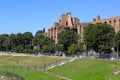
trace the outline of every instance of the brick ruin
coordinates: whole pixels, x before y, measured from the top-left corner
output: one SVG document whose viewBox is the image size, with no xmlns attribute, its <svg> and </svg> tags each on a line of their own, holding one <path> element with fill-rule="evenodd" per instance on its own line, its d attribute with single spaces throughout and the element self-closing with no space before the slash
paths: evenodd
<svg viewBox="0 0 120 80">
<path fill-rule="evenodd" d="M 82 36 L 83 30 L 83 29 L 80 25 L 80 20 L 78 18 L 74 17 L 75 18 L 71 17 L 71 13 L 65 13 L 67 14 L 63 14 L 59 20 L 59 21 L 54 23 L 53 25 L 54 26 L 50 28 L 49 27 L 48 32 L 45 33 L 45 35 L 53 39 L 54 41 L 55 39 L 56 44 L 58 42 L 57 38 L 59 33 L 63 31 L 68 30 L 74 29 L 76 33 L 77 33 L 81 36 Z"/>
<path fill-rule="evenodd" d="M 45 32 L 45 36 L 47 36 L 53 39 L 53 41 L 54 39 L 57 44 L 58 40 L 57 38 L 59 33 L 66 30 L 70 30 L 74 29 L 76 33 L 80 36 L 80 40 L 82 43 L 83 39 L 83 35 L 84 27 L 85 27 L 90 23 L 80 23 L 80 20 L 79 19 L 75 17 L 73 18 L 71 15 L 71 13 L 68 13 L 61 15 L 61 17 L 58 22 L 55 22 L 52 27 L 48 29 L 48 32 Z M 100 23 L 105 23 L 110 25 L 114 28 L 115 32 L 116 32 L 120 31 L 120 16 L 118 17 L 109 18 L 101 20 L 99 15 L 98 17 L 97 15 L 96 19 L 95 17 L 91 23 L 93 24 Z"/>
<path fill-rule="evenodd" d="M 100 17 L 101 16 L 96 16 L 98 17 L 94 18 L 92 23 L 94 24 L 97 23 L 105 23 L 110 25 L 114 28 L 115 32 L 116 32 L 120 31 L 120 15 L 119 17 L 115 17 L 101 20 Z"/>
</svg>

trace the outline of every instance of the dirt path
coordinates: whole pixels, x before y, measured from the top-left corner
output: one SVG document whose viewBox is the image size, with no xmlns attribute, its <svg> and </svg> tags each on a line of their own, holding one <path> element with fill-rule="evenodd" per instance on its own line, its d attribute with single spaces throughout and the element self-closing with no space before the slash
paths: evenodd
<svg viewBox="0 0 120 80">
<path fill-rule="evenodd" d="M 119 68 L 112 74 L 116 75 L 120 74 L 120 68 Z"/>
<path fill-rule="evenodd" d="M 72 62 L 78 58 L 72 58 L 70 59 L 62 62 L 56 63 L 58 64 L 53 64 L 46 67 L 46 70 L 52 69 L 58 66 L 61 66 L 67 63 Z"/>
<path fill-rule="evenodd" d="M 67 63 L 71 62 L 77 59 L 78 58 L 73 58 L 68 60 L 67 60 L 63 62 L 57 63 L 59 64 L 54 64 L 47 67 L 46 70 L 52 69 L 58 66 L 60 66 Z M 73 79 L 67 78 L 67 77 L 56 74 L 49 72 L 45 71 L 41 71 L 45 74 L 49 74 L 48 75 L 54 76 L 61 79 L 62 80 L 71 80 Z"/>
<path fill-rule="evenodd" d="M 0 80 L 10 80 L 12 79 L 5 76 L 0 76 Z"/>
<path fill-rule="evenodd" d="M 61 79 L 62 80 L 72 80 L 72 79 L 59 75 L 49 72 L 46 72 L 46 71 L 42 73 L 49 75 L 54 76 Z"/>
<path fill-rule="evenodd" d="M 6 58 L 3 60 L 8 60 L 14 57 L 15 56 L 10 56 Z"/>
</svg>

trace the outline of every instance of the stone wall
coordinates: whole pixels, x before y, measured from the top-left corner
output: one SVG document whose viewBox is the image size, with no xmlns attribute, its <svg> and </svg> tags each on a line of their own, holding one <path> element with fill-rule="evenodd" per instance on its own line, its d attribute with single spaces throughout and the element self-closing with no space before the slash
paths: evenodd
<svg viewBox="0 0 120 80">
<path fill-rule="evenodd" d="M 92 23 L 94 24 L 97 23 L 105 23 L 110 25 L 114 28 L 115 32 L 116 32 L 120 31 L 120 15 L 119 17 L 115 17 L 101 20 L 100 17 L 101 16 L 96 16 L 98 17 L 94 18 Z"/>
<path fill-rule="evenodd" d="M 45 33 L 45 35 L 53 39 L 54 41 L 55 39 L 56 44 L 58 42 L 57 38 L 59 33 L 65 30 L 66 29 L 71 29 L 76 28 L 77 29 L 77 33 L 80 34 L 81 34 L 81 30 L 82 30 L 80 25 L 78 24 L 80 24 L 79 19 L 75 17 L 76 18 L 71 17 L 71 13 L 65 13 L 67 14 L 63 14 L 59 20 L 59 21 L 54 23 L 53 25 L 54 26 L 50 28 L 49 27 L 48 32 Z"/>
</svg>

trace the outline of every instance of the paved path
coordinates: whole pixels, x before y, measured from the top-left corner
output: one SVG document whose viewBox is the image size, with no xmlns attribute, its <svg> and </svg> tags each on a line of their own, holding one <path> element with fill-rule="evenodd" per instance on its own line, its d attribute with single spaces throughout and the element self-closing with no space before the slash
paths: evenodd
<svg viewBox="0 0 120 80">
<path fill-rule="evenodd" d="M 46 71 L 42 73 L 47 74 L 53 76 L 54 76 L 61 79 L 62 80 L 72 80 L 72 79 L 59 75 L 49 72 L 46 72 Z"/>
<path fill-rule="evenodd" d="M 58 66 L 60 66 L 73 61 L 77 59 L 76 56 L 75 58 L 71 58 L 67 60 L 62 62 L 58 62 L 57 64 L 53 64 L 49 66 L 46 67 L 46 70 L 52 69 Z"/>
<path fill-rule="evenodd" d="M 46 70 L 52 69 L 58 66 L 60 66 L 67 63 L 71 62 L 77 59 L 78 58 L 73 58 L 66 60 L 67 61 L 60 62 L 56 64 L 51 65 L 47 67 L 46 66 Z M 48 75 L 54 76 L 61 79 L 62 80 L 71 80 L 73 79 L 67 78 L 67 77 L 56 74 L 49 72 L 45 71 L 41 71 L 45 74 L 49 74 Z"/>
</svg>

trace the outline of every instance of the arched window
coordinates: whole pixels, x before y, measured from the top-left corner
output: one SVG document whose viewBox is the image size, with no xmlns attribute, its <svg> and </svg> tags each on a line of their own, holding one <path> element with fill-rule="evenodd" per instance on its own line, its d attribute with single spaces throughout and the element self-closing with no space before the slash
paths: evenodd
<svg viewBox="0 0 120 80">
<path fill-rule="evenodd" d="M 106 20 L 104 23 L 107 24 Z"/>
<path fill-rule="evenodd" d="M 119 26 L 120 24 L 120 18 L 119 20 Z"/>
<path fill-rule="evenodd" d="M 119 20 L 119 27 L 120 25 L 120 18 Z"/>
<path fill-rule="evenodd" d="M 114 20 L 114 28 L 116 25 L 116 20 Z"/>
<path fill-rule="evenodd" d="M 66 26 L 68 26 L 68 22 L 66 22 Z"/>
<path fill-rule="evenodd" d="M 111 22 L 113 21 L 109 21 L 109 24 L 113 23 Z"/>
</svg>

